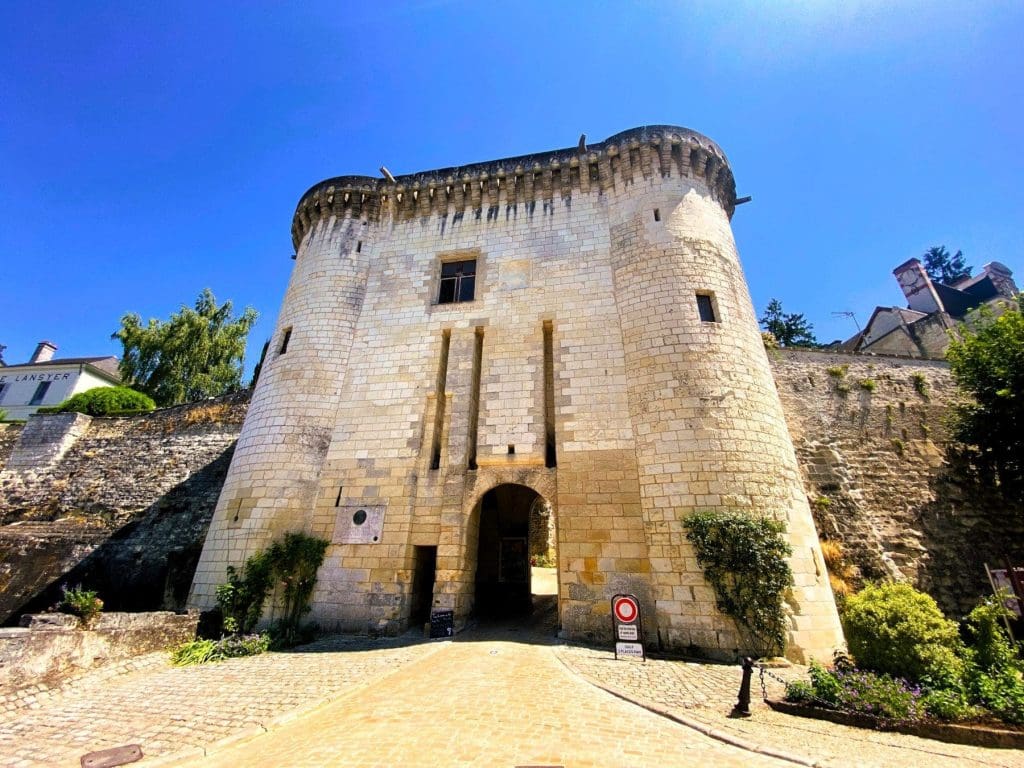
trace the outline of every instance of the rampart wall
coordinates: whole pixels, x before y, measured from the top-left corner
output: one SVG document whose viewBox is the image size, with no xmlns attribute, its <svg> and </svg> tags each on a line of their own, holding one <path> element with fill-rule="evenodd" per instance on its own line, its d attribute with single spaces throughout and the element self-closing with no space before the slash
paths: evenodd
<svg viewBox="0 0 1024 768">
<path fill-rule="evenodd" d="M 1024 517 L 1020 508 L 1005 501 L 990 487 L 979 484 L 948 452 L 947 415 L 957 393 L 946 363 L 885 357 L 832 354 L 810 351 L 785 351 L 775 354 L 773 369 L 820 537 L 839 539 L 864 578 L 905 578 L 932 594 L 951 616 L 966 612 L 989 587 L 983 564 L 1002 568 L 1004 553 L 1020 561 L 1024 555 Z"/>
<path fill-rule="evenodd" d="M 952 616 L 965 611 L 988 588 L 982 563 L 999 564 L 1003 552 L 1024 558 L 1022 515 L 987 488 L 978 486 L 945 459 L 945 417 L 955 392 L 947 366 L 941 362 L 783 350 L 769 356 L 820 537 L 839 540 L 864 578 L 904 577 L 932 593 Z M 181 608 L 247 405 L 244 394 L 225 400 L 195 404 L 128 419 L 93 419 L 88 430 L 58 463 L 29 470 L 0 470 L 0 622 L 13 611 L 32 610 L 56 601 L 59 583 L 97 585 L 111 610 Z M 17 425 L 1 425 L 0 461 L 5 464 L 22 429 Z"/>
<path fill-rule="evenodd" d="M 37 439 L 15 444 L 24 430 L 7 424 L 0 433 L 0 456 L 5 461 L 0 476 L 0 623 L 9 618 L 12 612 L 44 608 L 59 599 L 59 585 L 83 583 L 100 590 L 109 610 L 183 609 L 190 581 L 248 404 L 248 392 L 236 396 L 191 404 L 130 418 L 80 418 L 88 424 L 58 460 L 50 460 Z M 24 429 L 26 439 L 39 432 L 35 422 L 67 422 L 66 414 L 32 418 Z M 66 430 L 54 430 L 53 441 L 66 441 Z M 25 457 L 36 456 L 35 466 L 30 466 Z"/>
</svg>

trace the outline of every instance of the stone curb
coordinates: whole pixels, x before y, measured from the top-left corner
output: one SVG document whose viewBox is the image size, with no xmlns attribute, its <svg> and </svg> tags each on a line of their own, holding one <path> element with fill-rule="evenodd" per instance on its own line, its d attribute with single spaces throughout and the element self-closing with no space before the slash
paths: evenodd
<svg viewBox="0 0 1024 768">
<path fill-rule="evenodd" d="M 143 768 L 174 768 L 178 766 L 190 765 L 197 761 L 213 756 L 217 753 L 270 732 L 310 714 L 327 705 L 348 698 L 393 675 L 432 656 L 451 643 L 451 641 L 434 642 L 432 649 L 424 652 L 422 656 L 406 664 L 402 664 L 380 676 L 356 685 L 340 694 L 307 702 L 271 718 L 264 723 L 252 724 L 236 732 L 204 746 L 189 747 L 179 751 L 150 758 L 145 758 L 136 764 Z"/>
<path fill-rule="evenodd" d="M 833 768 L 829 763 L 775 749 L 774 747 L 758 744 L 718 729 L 709 724 L 697 719 L 679 715 L 659 706 L 643 700 L 609 685 L 597 682 L 588 676 L 575 670 L 557 651 L 555 656 L 566 670 L 586 683 L 620 699 L 703 734 L 708 737 L 744 750 L 789 762 L 809 768 Z"/>
</svg>

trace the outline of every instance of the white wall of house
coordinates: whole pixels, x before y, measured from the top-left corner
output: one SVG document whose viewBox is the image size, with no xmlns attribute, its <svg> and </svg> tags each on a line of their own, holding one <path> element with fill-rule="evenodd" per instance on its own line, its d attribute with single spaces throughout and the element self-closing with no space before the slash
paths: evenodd
<svg viewBox="0 0 1024 768">
<path fill-rule="evenodd" d="M 28 366 L 10 366 L 0 369 L 0 409 L 7 411 L 7 419 L 25 419 L 37 411 L 39 407 L 57 405 L 73 395 L 95 387 L 116 385 L 110 378 L 98 374 L 84 364 L 58 364 L 53 365 L 39 364 Z M 34 403 L 35 397 L 43 384 L 48 384 L 41 400 Z"/>
</svg>

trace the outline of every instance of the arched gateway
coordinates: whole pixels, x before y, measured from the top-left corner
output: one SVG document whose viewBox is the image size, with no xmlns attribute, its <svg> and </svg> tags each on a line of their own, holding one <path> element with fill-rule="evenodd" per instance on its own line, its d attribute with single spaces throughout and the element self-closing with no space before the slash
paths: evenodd
<svg viewBox="0 0 1024 768">
<path fill-rule="evenodd" d="M 478 608 L 524 604 L 522 539 L 533 492 L 552 502 L 558 522 L 559 619 L 567 637 L 610 639 L 609 597 L 625 591 L 640 598 L 647 644 L 730 657 L 743 647 L 733 621 L 719 612 L 682 525 L 697 510 L 736 510 L 785 522 L 795 584 L 787 599 L 789 656 L 827 658 L 843 640 L 812 517 L 732 235 L 736 188 L 726 156 L 710 139 L 684 127 L 657 125 L 628 130 L 596 144 L 388 178 L 336 177 L 305 192 L 293 217 L 294 270 L 193 582 L 190 605 L 211 607 L 226 569 L 290 530 L 302 530 L 331 541 L 313 599 L 312 619 L 331 629 L 402 633 L 434 609 L 453 610 L 459 623 Z"/>
<path fill-rule="evenodd" d="M 538 563 L 556 562 L 555 547 L 548 546 L 553 520 L 551 515 L 538 514 L 538 509 L 550 508 L 540 494 L 526 486 L 508 483 L 499 485 L 483 494 L 473 511 L 478 520 L 473 527 L 476 531 L 474 595 L 473 614 L 482 617 L 504 617 L 530 613 L 534 607 L 533 573 Z"/>
</svg>

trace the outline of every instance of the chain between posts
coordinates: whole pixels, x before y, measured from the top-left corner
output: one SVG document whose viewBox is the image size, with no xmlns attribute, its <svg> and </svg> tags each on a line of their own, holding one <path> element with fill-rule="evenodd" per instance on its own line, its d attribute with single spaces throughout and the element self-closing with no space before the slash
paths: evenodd
<svg viewBox="0 0 1024 768">
<path fill-rule="evenodd" d="M 863 715 L 864 713 L 821 698 L 810 692 L 805 692 L 806 696 L 818 703 L 824 708 L 835 711 L 845 712 L 851 714 L 859 714 Z M 769 671 L 763 666 L 759 666 L 759 680 L 764 701 L 768 700 L 765 678 L 766 676 L 787 687 L 790 682 Z"/>
<path fill-rule="evenodd" d="M 765 675 L 787 687 L 790 682 L 767 670 L 764 666 L 760 666 L 760 683 L 761 685 L 763 698 L 767 700 L 767 695 L 765 679 Z"/>
</svg>

